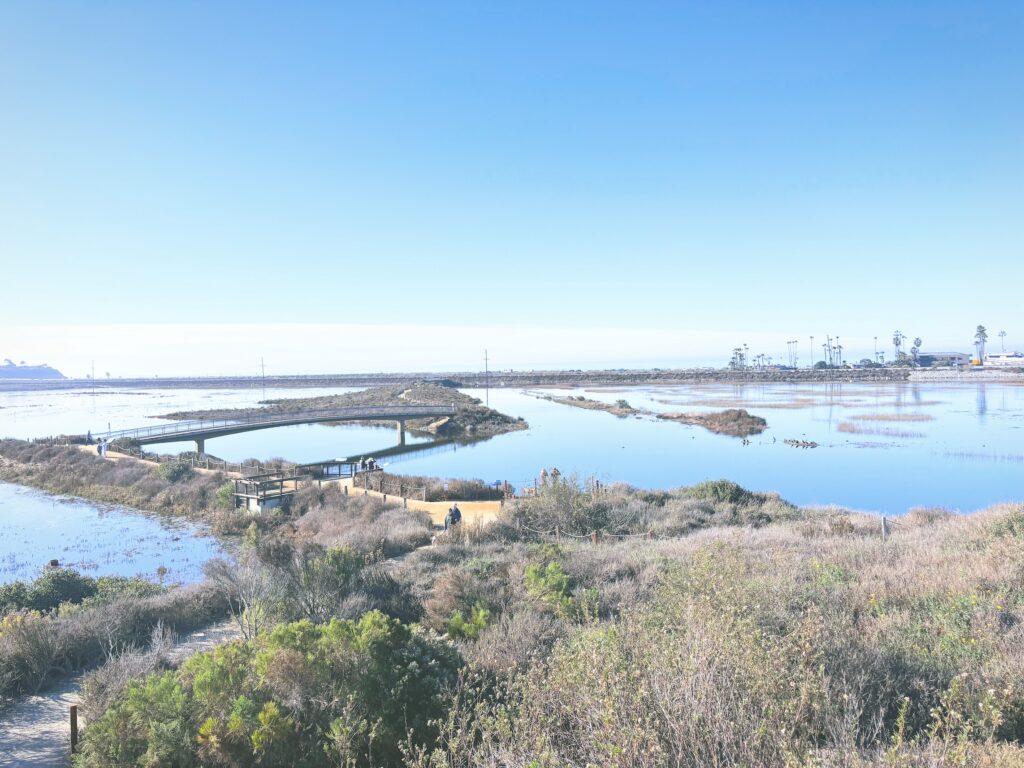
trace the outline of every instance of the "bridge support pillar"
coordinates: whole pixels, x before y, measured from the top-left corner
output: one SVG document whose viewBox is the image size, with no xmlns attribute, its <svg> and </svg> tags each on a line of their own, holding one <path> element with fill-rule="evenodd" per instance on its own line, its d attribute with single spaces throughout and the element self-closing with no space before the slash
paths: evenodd
<svg viewBox="0 0 1024 768">
<path fill-rule="evenodd" d="M 398 441 L 398 445 L 405 445 L 406 440 L 405 429 L 405 422 L 400 420 L 396 422 L 397 427 Z"/>
<path fill-rule="evenodd" d="M 202 438 L 196 438 L 195 441 L 196 448 L 196 452 L 201 455 L 205 453 L 205 440 Z"/>
</svg>

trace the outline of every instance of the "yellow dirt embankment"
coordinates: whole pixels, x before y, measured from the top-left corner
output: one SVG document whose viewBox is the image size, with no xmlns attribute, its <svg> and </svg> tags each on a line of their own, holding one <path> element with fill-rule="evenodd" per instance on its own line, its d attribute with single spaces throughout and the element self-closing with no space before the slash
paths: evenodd
<svg viewBox="0 0 1024 768">
<path fill-rule="evenodd" d="M 444 517 L 452 504 L 457 503 L 462 514 L 462 520 L 466 523 L 488 523 L 494 520 L 501 511 L 502 501 L 443 501 L 431 502 L 413 499 L 406 499 L 406 506 L 410 509 L 427 512 L 435 524 L 443 525 Z M 344 486 L 348 486 L 350 494 L 360 495 L 365 494 L 379 498 L 387 498 L 396 502 L 401 501 L 399 497 L 361 488 L 354 488 L 350 479 L 338 481 Z"/>
</svg>

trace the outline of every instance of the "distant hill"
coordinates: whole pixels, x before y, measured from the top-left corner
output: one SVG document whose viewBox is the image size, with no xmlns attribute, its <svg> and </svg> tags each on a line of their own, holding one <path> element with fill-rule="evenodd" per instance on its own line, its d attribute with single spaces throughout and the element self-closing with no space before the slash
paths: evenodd
<svg viewBox="0 0 1024 768">
<path fill-rule="evenodd" d="M 24 364 L 24 363 L 17 364 L 6 358 L 1 366 L 0 364 L 0 379 L 64 379 L 66 378 L 62 373 L 46 364 L 37 366 Z"/>
</svg>

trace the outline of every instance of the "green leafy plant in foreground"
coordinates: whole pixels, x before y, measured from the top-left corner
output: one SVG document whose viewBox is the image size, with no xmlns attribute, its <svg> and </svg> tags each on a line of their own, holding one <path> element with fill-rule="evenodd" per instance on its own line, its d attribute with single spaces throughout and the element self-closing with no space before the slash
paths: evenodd
<svg viewBox="0 0 1024 768">
<path fill-rule="evenodd" d="M 334 620 L 318 625 L 306 620 L 282 625 L 252 641 L 232 643 L 192 657 L 177 671 L 166 672 L 129 685 L 123 697 L 88 727 L 76 766 L 149 765 L 174 766 L 226 765 L 241 766 L 401 766 L 401 743 L 430 747 L 436 737 L 436 721 L 445 715 L 443 691 L 454 682 L 462 661 L 451 646 L 373 610 L 357 621 Z"/>
</svg>

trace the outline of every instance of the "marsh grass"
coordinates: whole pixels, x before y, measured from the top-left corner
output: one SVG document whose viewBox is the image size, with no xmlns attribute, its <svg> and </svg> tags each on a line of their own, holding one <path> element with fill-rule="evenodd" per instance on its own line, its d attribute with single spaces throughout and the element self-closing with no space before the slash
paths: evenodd
<svg viewBox="0 0 1024 768">
<path fill-rule="evenodd" d="M 1012 463 L 1024 463 L 1024 454 L 979 452 L 971 451 L 945 451 L 942 455 L 958 459 L 989 461 L 996 461 Z"/>
<path fill-rule="evenodd" d="M 854 420 L 892 422 L 922 422 L 931 421 L 936 418 L 930 414 L 910 413 L 875 413 L 869 414 L 852 415 L 850 418 Z"/>
<path fill-rule="evenodd" d="M 837 431 L 844 433 L 871 435 L 899 438 L 920 438 L 925 437 L 924 433 L 888 428 L 873 428 L 861 426 L 848 421 L 843 421 L 838 424 Z"/>
<path fill-rule="evenodd" d="M 97 456 L 73 447 L 64 447 L 14 440 L 1 440 L 0 455 L 7 460 L 0 465 L 0 480 L 24 484 L 53 493 L 77 496 L 101 502 L 125 505 L 158 513 L 196 519 L 213 520 L 217 511 L 225 509 L 223 496 L 218 496 L 218 491 L 227 479 L 220 473 L 168 471 L 164 466 L 155 467 L 133 460 L 105 461 Z"/>
</svg>

